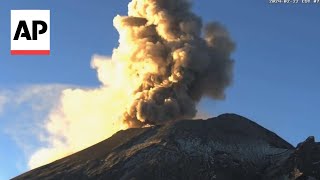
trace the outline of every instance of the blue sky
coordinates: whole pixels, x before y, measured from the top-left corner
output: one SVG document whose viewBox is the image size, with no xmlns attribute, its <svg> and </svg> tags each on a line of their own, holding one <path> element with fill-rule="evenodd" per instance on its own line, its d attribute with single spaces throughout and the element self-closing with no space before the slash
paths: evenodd
<svg viewBox="0 0 320 180">
<path fill-rule="evenodd" d="M 118 43 L 118 34 L 112 24 L 113 17 L 118 14 L 125 15 L 128 1 L 83 1 L 51 1 L 45 0 L 39 1 L 25 1 L 11 0 L 1 5 L 0 10 L 0 157 L 0 180 L 5 180 L 27 170 L 27 156 L 40 143 L 33 140 L 35 135 L 30 126 L 39 123 L 44 118 L 51 106 L 55 105 L 59 90 L 67 86 L 76 86 L 91 87 L 100 86 L 95 71 L 90 68 L 91 57 L 95 54 L 110 55 Z M 235 79 L 233 85 L 227 90 L 227 100 L 219 102 L 214 102 L 208 99 L 203 100 L 200 105 L 205 112 L 211 115 L 216 115 L 227 112 L 237 113 L 253 120 L 278 134 L 291 143 L 295 145 L 311 134 L 320 139 L 320 120 L 318 115 L 320 104 L 320 52 L 319 48 L 320 36 L 320 4 L 305 5 L 301 4 L 293 5 L 270 5 L 267 0 L 254 1 L 250 0 L 236 1 L 214 0 L 216 1 L 194 1 L 194 11 L 203 18 L 204 22 L 219 21 L 227 27 L 237 45 L 237 49 L 233 56 L 235 60 Z M 51 56 L 10 56 L 10 9 L 51 9 Z M 21 136 L 30 140 L 28 146 L 21 142 Z M 1 102 L 2 95 L 7 101 L 2 107 Z M 43 94 L 51 100 L 45 99 L 37 94 Z M 46 87 L 53 90 L 48 96 Z M 44 108 L 34 108 L 40 106 Z"/>
</svg>

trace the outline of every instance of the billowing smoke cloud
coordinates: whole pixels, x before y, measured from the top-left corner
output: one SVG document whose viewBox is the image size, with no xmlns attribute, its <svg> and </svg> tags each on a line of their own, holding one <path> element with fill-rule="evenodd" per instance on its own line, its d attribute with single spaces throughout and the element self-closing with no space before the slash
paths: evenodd
<svg viewBox="0 0 320 180">
<path fill-rule="evenodd" d="M 92 63 L 92 67 L 97 69 L 99 79 L 103 84 L 100 88 L 94 89 L 67 89 L 62 92 L 60 103 L 57 107 L 52 110 L 48 117 L 45 125 L 46 133 L 40 136 L 40 140 L 47 144 L 46 146 L 39 149 L 33 154 L 29 160 L 29 168 L 35 168 L 58 159 L 76 152 L 108 138 L 116 132 L 127 127 L 120 119 L 120 118 L 123 113 L 123 108 L 128 103 L 129 95 L 126 88 L 121 86 L 118 83 L 122 81 L 121 76 L 117 76 L 119 67 L 108 58 L 100 56 L 94 56 Z"/>
<path fill-rule="evenodd" d="M 131 126 L 139 127 L 145 124 L 158 124 L 169 121 L 185 118 L 190 118 L 196 115 L 196 104 L 202 96 L 207 95 L 213 98 L 220 99 L 224 98 L 224 90 L 230 84 L 232 77 L 232 70 L 233 62 L 230 58 L 230 54 L 234 49 L 234 45 L 225 29 L 217 23 L 210 24 L 205 27 L 203 37 L 201 36 L 202 24 L 201 19 L 190 11 L 191 6 L 188 0 L 133 0 L 129 5 L 129 9 L 128 16 L 117 16 L 114 20 L 114 24 L 120 34 L 119 47 L 114 50 L 113 60 L 118 61 L 124 65 L 132 81 L 137 82 L 133 88 L 133 92 L 134 98 L 124 114 L 123 120 Z"/>
<path fill-rule="evenodd" d="M 200 18 L 191 12 L 191 6 L 189 0 L 133 0 L 129 5 L 128 16 L 115 16 L 114 25 L 120 34 L 119 47 L 113 51 L 112 59 L 107 59 L 103 57 L 95 56 L 92 62 L 92 67 L 97 69 L 99 79 L 102 83 L 102 87 L 95 89 L 70 89 L 63 92 L 60 105 L 49 115 L 46 127 L 48 134 L 46 140 L 48 147 L 39 149 L 32 157 L 30 161 L 30 167 L 36 167 L 80 150 L 109 137 L 119 130 L 131 127 L 141 127 L 148 124 L 160 124 L 170 121 L 193 117 L 197 114 L 196 105 L 204 95 L 217 99 L 225 98 L 224 90 L 230 85 L 232 78 L 233 61 L 229 58 L 234 48 L 234 44 L 230 38 L 228 32 L 219 23 L 213 23 L 203 26 Z"/>
</svg>

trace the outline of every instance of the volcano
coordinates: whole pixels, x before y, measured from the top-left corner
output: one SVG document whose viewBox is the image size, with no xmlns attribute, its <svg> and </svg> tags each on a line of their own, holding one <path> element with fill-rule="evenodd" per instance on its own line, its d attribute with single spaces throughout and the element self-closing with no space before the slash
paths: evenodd
<svg viewBox="0 0 320 180">
<path fill-rule="evenodd" d="M 109 138 L 95 145 L 69 156 L 25 173 L 17 177 L 13 180 L 38 179 L 76 180 L 87 179 L 130 180 L 145 180 L 149 179 L 160 180 L 209 180 L 213 179 L 220 180 L 249 180 L 316 179 L 320 179 L 320 143 L 315 142 L 314 137 L 310 137 L 296 147 L 293 146 L 275 134 L 252 121 L 236 114 L 224 114 L 217 117 L 205 120 L 183 120 L 160 125 L 142 128 L 136 128 L 120 131 Z"/>
</svg>

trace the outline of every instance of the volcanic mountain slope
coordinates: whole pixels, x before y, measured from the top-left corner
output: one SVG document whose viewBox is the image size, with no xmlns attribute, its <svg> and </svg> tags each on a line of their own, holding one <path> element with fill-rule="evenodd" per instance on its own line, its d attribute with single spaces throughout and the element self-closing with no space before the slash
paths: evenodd
<svg viewBox="0 0 320 180">
<path fill-rule="evenodd" d="M 87 179 L 130 180 L 146 180 L 150 179 L 161 180 L 194 180 L 198 179 L 205 180 L 213 179 L 222 180 L 244 180 L 320 179 L 320 144 L 315 142 L 312 136 L 295 148 L 272 132 L 245 118 L 234 114 L 225 114 L 214 118 L 202 121 L 184 120 L 162 125 L 145 128 L 130 129 L 118 132 L 108 139 L 84 150 L 16 177 L 15 180 L 26 179 L 55 179 L 59 180 L 66 179 Z"/>
</svg>

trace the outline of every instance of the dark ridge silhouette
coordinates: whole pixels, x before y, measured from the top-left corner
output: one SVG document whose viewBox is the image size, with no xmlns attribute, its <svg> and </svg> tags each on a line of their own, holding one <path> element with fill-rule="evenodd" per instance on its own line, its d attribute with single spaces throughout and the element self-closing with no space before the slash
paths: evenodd
<svg viewBox="0 0 320 180">
<path fill-rule="evenodd" d="M 42 179 L 72 180 L 93 179 L 120 180 L 195 180 L 261 180 L 320 179 L 320 144 L 315 142 L 314 138 L 310 137 L 304 142 L 299 144 L 296 148 L 272 132 L 245 118 L 234 114 L 226 114 L 206 120 L 183 120 L 146 128 L 137 128 L 120 131 L 108 139 L 77 153 L 25 173 L 13 179 L 16 180 L 29 179 Z"/>
</svg>

